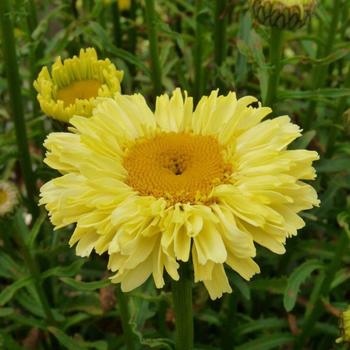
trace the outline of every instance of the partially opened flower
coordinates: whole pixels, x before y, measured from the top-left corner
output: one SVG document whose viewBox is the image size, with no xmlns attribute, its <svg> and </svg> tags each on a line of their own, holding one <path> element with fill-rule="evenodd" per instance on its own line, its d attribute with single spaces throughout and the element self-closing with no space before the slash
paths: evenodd
<svg viewBox="0 0 350 350">
<path fill-rule="evenodd" d="M 250 3 L 253 14 L 260 23 L 267 26 L 276 27 L 280 29 L 293 30 L 301 27 L 306 24 L 314 10 L 317 0 L 250 0 Z"/>
<path fill-rule="evenodd" d="M 50 73 L 48 67 L 43 67 L 37 79 L 33 84 L 38 93 L 37 97 L 43 112 L 52 117 L 61 121 L 68 122 L 73 115 L 78 115 L 90 118 L 96 97 L 112 97 L 115 93 L 120 91 L 120 83 L 123 77 L 123 72 L 117 70 L 113 63 L 109 59 L 99 60 L 95 49 L 90 48 L 80 50 L 79 57 L 75 56 L 72 58 L 66 59 L 62 62 L 60 56 L 53 65 Z"/>
<path fill-rule="evenodd" d="M 99 104 L 89 120 L 77 116 L 72 119 L 73 133 L 51 133 L 44 144 L 47 149 L 46 163 L 63 174 L 41 188 L 41 204 L 45 204 L 53 223 L 57 228 L 77 223 L 70 245 L 77 243 L 77 255 L 88 256 L 94 248 L 98 254 L 109 252 L 109 269 L 116 273 L 111 280 L 120 284 L 125 292 L 140 286 L 151 274 L 158 289 L 164 285 L 164 271 L 177 281 L 179 262 L 193 261 L 194 279 L 204 283 L 212 299 L 221 297 L 224 292 L 232 292 L 223 265 L 229 266 L 247 280 L 260 271 L 253 259 L 256 253 L 255 242 L 278 254 L 284 254 L 286 238 L 294 235 L 305 225 L 298 213 L 319 203 L 315 189 L 302 181 L 316 178 L 311 163 L 319 157 L 315 151 L 285 149 L 289 144 L 301 135 L 299 127 L 291 123 L 288 116 L 262 121 L 271 112 L 271 108 L 250 106 L 257 100 L 253 97 L 245 97 L 237 100 L 234 92 L 222 97 L 213 91 L 209 97 L 203 97 L 194 111 L 192 99 L 177 89 L 171 98 L 166 95 L 158 97 L 154 114 L 149 108 L 141 95 L 125 96 L 118 94 L 114 100 L 106 99 Z"/>
<path fill-rule="evenodd" d="M 18 193 L 15 186 L 11 183 L 6 181 L 0 181 L 0 218 L 2 218 L 14 212 L 14 209 L 17 207 L 18 203 Z"/>
<path fill-rule="evenodd" d="M 350 305 L 341 315 L 340 322 L 340 326 L 342 334 L 341 337 L 336 340 L 337 343 L 345 342 L 349 342 L 350 344 Z"/>
</svg>

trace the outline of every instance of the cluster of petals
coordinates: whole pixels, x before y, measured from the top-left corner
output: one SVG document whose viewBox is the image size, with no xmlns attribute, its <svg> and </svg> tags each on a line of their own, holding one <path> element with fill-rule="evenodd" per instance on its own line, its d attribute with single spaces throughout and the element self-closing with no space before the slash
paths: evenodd
<svg viewBox="0 0 350 350">
<path fill-rule="evenodd" d="M 165 271 L 174 281 L 179 279 L 178 269 L 181 262 L 193 261 L 194 282 L 203 282 L 213 300 L 232 290 L 224 267 L 229 267 L 247 280 L 260 271 L 255 259 L 256 243 L 278 254 L 284 254 L 286 238 L 296 235 L 305 224 L 299 213 L 319 204 L 316 191 L 303 180 L 313 180 L 316 174 L 311 162 L 318 159 L 318 152 L 306 150 L 288 150 L 287 146 L 302 135 L 299 127 L 291 122 L 289 116 L 282 116 L 272 119 L 265 119 L 271 112 L 270 108 L 261 106 L 254 97 L 249 96 L 238 99 L 233 91 L 226 96 L 219 96 L 217 91 L 203 97 L 194 110 L 192 98 L 176 89 L 171 96 L 163 95 L 157 98 L 155 112 L 151 110 L 142 96 L 138 94 L 130 96 L 118 94 L 113 98 L 100 99 L 90 119 L 75 115 L 71 120 L 71 133 L 51 133 L 45 141 L 47 152 L 45 161 L 50 167 L 59 171 L 63 175 L 46 183 L 41 189 L 41 204 L 45 205 L 56 228 L 75 224 L 75 229 L 70 241 L 70 246 L 76 244 L 76 253 L 81 256 L 89 256 L 94 249 L 98 254 L 107 253 L 109 257 L 108 268 L 113 272 L 112 281 L 121 285 L 123 291 L 129 291 L 139 286 L 152 276 L 157 288 L 163 288 Z M 224 162 L 231 164 L 232 171 L 224 181 L 213 184 L 206 202 L 170 202 L 167 198 L 141 194 L 128 183 L 128 172 L 124 165 L 124 160 L 131 148 L 140 140 L 149 140 L 161 133 L 208 135 L 216 139 L 223 151 Z"/>
</svg>

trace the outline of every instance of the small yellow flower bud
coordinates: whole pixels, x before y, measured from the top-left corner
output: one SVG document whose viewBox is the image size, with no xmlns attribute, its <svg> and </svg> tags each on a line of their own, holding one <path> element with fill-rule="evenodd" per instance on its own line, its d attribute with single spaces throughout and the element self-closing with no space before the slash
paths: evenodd
<svg viewBox="0 0 350 350">
<path fill-rule="evenodd" d="M 255 18 L 262 24 L 268 26 L 286 30 L 294 30 L 303 26 L 309 19 L 316 5 L 317 0 L 250 0 L 250 7 Z"/>
<path fill-rule="evenodd" d="M 336 340 L 337 343 L 344 342 L 350 342 L 350 306 L 348 306 L 347 310 L 344 311 L 341 316 L 340 321 L 341 333 L 342 331 L 341 337 Z"/>
</svg>

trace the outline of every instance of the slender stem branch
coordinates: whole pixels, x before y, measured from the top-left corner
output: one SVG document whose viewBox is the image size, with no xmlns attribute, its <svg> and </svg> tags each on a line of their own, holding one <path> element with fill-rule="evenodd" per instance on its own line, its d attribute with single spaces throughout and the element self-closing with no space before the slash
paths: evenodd
<svg viewBox="0 0 350 350">
<path fill-rule="evenodd" d="M 157 23 L 154 0 L 145 0 L 145 14 L 148 32 L 148 35 L 150 47 L 151 63 L 152 73 L 152 77 L 154 88 L 156 95 L 160 95 L 162 91 L 162 75 L 161 68 L 158 51 Z"/>
<path fill-rule="evenodd" d="M 132 330 L 129 322 L 130 318 L 130 315 L 128 303 L 128 298 L 126 294 L 122 292 L 120 285 L 121 284 L 117 284 L 116 287 L 117 300 L 120 312 L 120 316 L 121 318 L 123 331 L 124 335 L 124 339 L 126 344 L 127 350 L 132 350 L 136 349 L 134 341 L 134 338 Z"/>
<path fill-rule="evenodd" d="M 283 45 L 283 31 L 277 28 L 271 28 L 269 60 L 271 65 L 269 73 L 268 86 L 266 96 L 264 99 L 264 105 L 273 107 L 276 101 L 279 81 L 280 80 L 281 62 L 282 53 Z"/>
<path fill-rule="evenodd" d="M 195 104 L 197 103 L 201 97 L 203 93 L 204 89 L 204 80 L 203 57 L 204 35 L 205 28 L 201 22 L 200 13 L 202 9 L 203 5 L 203 0 L 196 0 L 195 5 L 195 16 L 196 20 L 195 35 L 194 61 L 194 93 L 193 92 Z"/>
<path fill-rule="evenodd" d="M 341 232 L 341 237 L 339 237 L 334 253 L 333 259 L 329 265 L 326 271 L 323 279 L 317 287 L 315 294 L 313 296 L 314 304 L 312 307 L 311 311 L 309 311 L 302 326 L 302 331 L 296 340 L 294 347 L 295 350 L 300 350 L 305 349 L 305 341 L 312 331 L 317 321 L 322 313 L 322 298 L 328 295 L 330 290 L 331 284 L 334 278 L 335 273 L 338 271 L 341 264 L 342 259 L 346 251 L 348 250 L 349 240 L 348 236 L 346 232 Z"/>
<path fill-rule="evenodd" d="M 115 44 L 119 49 L 122 45 L 122 35 L 120 19 L 120 12 L 119 8 L 118 3 L 112 2 L 110 6 L 112 6 L 111 7 L 113 22 L 114 42 Z"/>
<path fill-rule="evenodd" d="M 176 350 L 193 350 L 193 340 L 194 336 L 193 329 L 192 296 L 192 280 L 190 274 L 190 265 L 188 263 L 180 265 L 180 278 L 178 282 L 172 281 L 172 291 L 175 315 L 176 331 Z"/>
<path fill-rule="evenodd" d="M 318 47 L 318 51 L 317 58 L 323 58 L 327 56 L 332 52 L 334 45 L 335 41 L 335 37 L 337 33 L 338 24 L 342 8 L 341 4 L 342 0 L 336 0 L 334 1 L 332 18 L 326 41 L 323 47 Z M 326 81 L 329 64 L 324 64 L 315 66 L 312 72 L 312 89 L 315 90 L 319 88 L 323 87 Z M 303 126 L 305 130 L 310 130 L 312 122 L 316 119 L 315 112 L 317 105 L 317 101 L 311 101 L 309 105 L 308 110 L 306 114 L 307 118 L 306 118 Z M 322 33 L 323 29 L 324 29 L 323 24 L 319 23 L 319 33 Z"/>
<path fill-rule="evenodd" d="M 27 137 L 21 92 L 21 84 L 20 80 L 16 53 L 14 36 L 12 22 L 9 15 L 10 13 L 10 5 L 9 0 L 0 0 L 0 23 L 2 34 L 2 47 L 4 62 L 4 67 L 7 72 L 8 86 L 13 119 L 14 121 L 19 158 L 21 168 L 23 175 L 27 193 L 28 202 L 30 210 L 35 218 L 38 214 L 38 208 L 35 201 L 35 196 L 37 191 L 30 157 Z"/>
<path fill-rule="evenodd" d="M 52 325 L 56 324 L 48 301 L 48 300 L 42 285 L 42 281 L 39 267 L 35 258 L 32 254 L 25 241 L 24 236 L 25 231 L 27 231 L 21 212 L 18 210 L 14 217 L 12 227 L 13 225 L 13 236 L 20 249 L 27 267 L 32 277 L 34 282 L 34 286 L 37 293 L 45 315 L 48 324 Z"/>
<path fill-rule="evenodd" d="M 228 18 L 225 12 L 228 1 L 226 0 L 216 0 L 215 7 L 215 14 L 214 37 L 214 41 L 215 49 L 214 51 L 216 67 L 217 69 L 221 66 L 225 59 L 227 50 L 226 39 L 227 35 L 226 34 L 226 30 Z M 222 85 L 221 79 L 217 78 L 217 84 Z"/>
</svg>

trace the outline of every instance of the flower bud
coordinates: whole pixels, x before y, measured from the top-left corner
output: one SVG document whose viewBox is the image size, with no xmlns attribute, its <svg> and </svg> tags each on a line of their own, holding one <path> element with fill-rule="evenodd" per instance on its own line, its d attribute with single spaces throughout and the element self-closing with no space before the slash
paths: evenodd
<svg viewBox="0 0 350 350">
<path fill-rule="evenodd" d="M 309 19 L 316 5 L 317 0 L 250 0 L 250 5 L 253 15 L 262 24 L 268 26 L 286 30 L 294 30 L 303 26 Z"/>
<path fill-rule="evenodd" d="M 350 305 L 342 314 L 340 319 L 340 323 L 341 333 L 342 333 L 341 337 L 336 340 L 337 343 L 344 342 L 350 342 Z"/>
<path fill-rule="evenodd" d="M 0 181 L 0 219 L 4 218 L 13 213 L 18 204 L 18 194 L 17 190 L 14 185 L 9 182 L 4 181 Z"/>
</svg>

